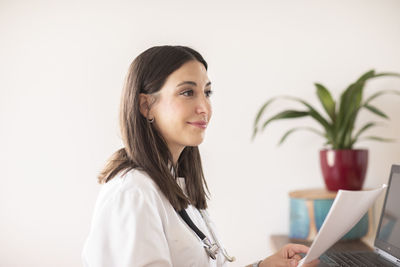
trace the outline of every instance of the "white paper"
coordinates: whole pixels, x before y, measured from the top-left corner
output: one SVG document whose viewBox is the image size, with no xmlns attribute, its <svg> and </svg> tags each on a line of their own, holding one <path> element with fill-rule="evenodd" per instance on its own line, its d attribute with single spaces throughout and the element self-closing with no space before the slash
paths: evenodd
<svg viewBox="0 0 400 267">
<path fill-rule="evenodd" d="M 337 195 L 324 222 L 312 244 L 307 254 L 299 263 L 299 267 L 306 263 L 308 263 L 318 258 L 328 249 L 347 233 L 364 215 L 382 192 L 388 186 L 384 183 L 381 188 L 365 191 L 359 191 L 339 190 Z"/>
</svg>

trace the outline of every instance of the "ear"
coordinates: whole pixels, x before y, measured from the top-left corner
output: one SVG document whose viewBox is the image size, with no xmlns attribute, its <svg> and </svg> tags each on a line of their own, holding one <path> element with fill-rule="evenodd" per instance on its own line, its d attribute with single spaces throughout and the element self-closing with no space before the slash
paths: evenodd
<svg viewBox="0 0 400 267">
<path fill-rule="evenodd" d="M 141 93 L 139 95 L 139 105 L 140 113 L 146 118 L 147 118 L 150 110 L 150 95 Z"/>
</svg>

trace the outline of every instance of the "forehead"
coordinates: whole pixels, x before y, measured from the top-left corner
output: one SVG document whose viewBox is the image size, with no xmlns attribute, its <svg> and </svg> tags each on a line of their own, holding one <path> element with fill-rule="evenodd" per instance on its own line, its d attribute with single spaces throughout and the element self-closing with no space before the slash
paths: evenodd
<svg viewBox="0 0 400 267">
<path fill-rule="evenodd" d="M 180 82 L 185 81 L 192 81 L 197 83 L 198 85 L 203 86 L 209 81 L 207 73 L 207 71 L 202 63 L 201 63 L 197 61 L 193 60 L 187 62 L 168 76 L 168 77 L 165 84 L 171 86 L 177 86 Z"/>
</svg>

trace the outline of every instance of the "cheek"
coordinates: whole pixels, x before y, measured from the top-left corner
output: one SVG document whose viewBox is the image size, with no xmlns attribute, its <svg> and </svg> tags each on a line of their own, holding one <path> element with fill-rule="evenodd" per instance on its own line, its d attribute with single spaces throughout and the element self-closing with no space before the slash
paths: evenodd
<svg viewBox="0 0 400 267">
<path fill-rule="evenodd" d="M 188 113 L 187 108 L 186 106 L 181 104 L 181 103 L 171 101 L 171 102 L 166 103 L 159 109 L 159 113 L 162 118 L 163 121 L 170 126 L 175 125 L 176 128 L 176 123 L 180 122 L 185 121 L 186 117 Z"/>
<path fill-rule="evenodd" d="M 212 116 L 212 111 L 213 113 L 212 109 L 212 106 L 210 102 L 209 105 L 209 120 L 210 120 Z"/>
<path fill-rule="evenodd" d="M 173 101 L 171 104 L 171 111 L 177 116 L 175 117 L 180 117 L 180 119 L 184 118 L 188 116 L 192 115 L 192 114 L 194 110 L 194 104 L 187 101 Z"/>
</svg>

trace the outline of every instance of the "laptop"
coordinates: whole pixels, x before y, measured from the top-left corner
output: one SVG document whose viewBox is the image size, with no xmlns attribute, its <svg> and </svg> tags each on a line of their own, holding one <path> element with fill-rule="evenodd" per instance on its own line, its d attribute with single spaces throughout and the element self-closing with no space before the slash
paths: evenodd
<svg viewBox="0 0 400 267">
<path fill-rule="evenodd" d="M 360 251 L 338 252 L 327 252 L 320 257 L 320 263 L 318 266 L 361 266 L 400 266 L 400 165 L 392 165 L 390 176 L 384 202 L 374 243 L 374 251 Z"/>
</svg>

